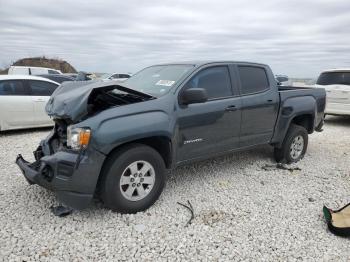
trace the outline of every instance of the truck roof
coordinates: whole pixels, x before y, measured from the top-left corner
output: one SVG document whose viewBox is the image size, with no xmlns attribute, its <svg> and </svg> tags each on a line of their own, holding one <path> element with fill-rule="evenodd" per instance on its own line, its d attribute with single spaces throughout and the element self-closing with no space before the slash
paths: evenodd
<svg viewBox="0 0 350 262">
<path fill-rule="evenodd" d="M 175 64 L 182 65 L 193 65 L 197 67 L 208 64 L 221 63 L 235 63 L 240 64 L 240 63 L 244 64 L 253 65 L 267 66 L 266 64 L 251 62 L 242 61 L 224 60 L 192 60 L 188 61 L 178 61 L 174 62 L 157 64 L 158 65 L 177 65 Z"/>
<path fill-rule="evenodd" d="M 334 68 L 332 69 L 327 69 L 322 71 L 322 73 L 329 72 L 350 72 L 350 68 Z"/>
</svg>

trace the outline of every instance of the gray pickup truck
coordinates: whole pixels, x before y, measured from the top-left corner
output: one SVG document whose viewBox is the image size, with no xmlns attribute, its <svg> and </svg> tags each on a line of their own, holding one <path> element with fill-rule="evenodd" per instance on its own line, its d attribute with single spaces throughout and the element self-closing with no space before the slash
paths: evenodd
<svg viewBox="0 0 350 262">
<path fill-rule="evenodd" d="M 46 106 L 46 110 L 55 122 L 55 126 L 46 139 L 42 140 L 34 154 L 36 161 L 31 164 L 18 155 L 16 162 L 29 183 L 37 184 L 54 191 L 61 202 L 76 209 L 86 208 L 94 196 L 100 198 L 107 208 L 124 213 L 132 213 L 145 210 L 157 200 L 164 188 L 168 171 L 180 165 L 264 144 L 268 144 L 274 147 L 276 161 L 290 163 L 300 160 L 305 154 L 308 143 L 308 134 L 321 130 L 323 123 L 326 93 L 324 89 L 279 87 L 268 65 L 254 63 L 222 61 L 224 62 L 195 62 L 157 65 L 145 68 L 122 83 L 113 81 L 73 82 L 65 83 L 56 89 Z"/>
</svg>

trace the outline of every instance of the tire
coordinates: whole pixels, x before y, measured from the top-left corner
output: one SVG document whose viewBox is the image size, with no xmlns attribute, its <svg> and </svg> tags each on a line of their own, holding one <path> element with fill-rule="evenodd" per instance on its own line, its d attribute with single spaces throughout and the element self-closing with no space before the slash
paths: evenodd
<svg viewBox="0 0 350 262">
<path fill-rule="evenodd" d="M 297 162 L 303 158 L 307 149 L 308 143 L 308 134 L 307 130 L 303 127 L 295 124 L 291 124 L 284 139 L 282 146 L 274 149 L 274 154 L 275 160 L 279 163 L 288 163 L 288 164 L 292 163 Z"/>
<path fill-rule="evenodd" d="M 110 209 L 122 213 L 134 213 L 145 210 L 155 203 L 159 197 L 166 183 L 166 168 L 163 159 L 157 151 L 148 146 L 140 144 L 131 144 L 119 150 L 110 156 L 105 166 L 102 171 L 102 175 L 100 196 L 105 206 Z M 147 173 L 142 170 L 148 170 Z"/>
</svg>

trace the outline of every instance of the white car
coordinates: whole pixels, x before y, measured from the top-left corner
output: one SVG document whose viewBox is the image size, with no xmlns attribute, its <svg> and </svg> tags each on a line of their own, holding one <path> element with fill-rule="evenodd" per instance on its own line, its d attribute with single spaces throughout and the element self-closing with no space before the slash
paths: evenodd
<svg viewBox="0 0 350 262">
<path fill-rule="evenodd" d="M 0 131 L 13 129 L 17 129 L 37 127 L 52 126 L 54 122 L 49 118 L 45 111 L 45 106 L 54 90 L 59 86 L 59 84 L 51 80 L 41 77 L 26 75 L 0 75 Z"/>
<path fill-rule="evenodd" d="M 25 66 L 10 66 L 9 71 L 8 69 L 8 74 L 11 75 L 19 74 L 20 75 L 33 75 L 52 74 L 61 74 L 63 73 L 59 70 L 54 69 L 50 68 L 41 67 Z"/>
<path fill-rule="evenodd" d="M 326 89 L 326 94 L 327 102 L 325 112 L 326 114 L 335 115 L 350 115 L 350 68 L 341 68 L 339 69 L 332 69 L 323 71 L 318 78 L 316 85 L 318 87 L 322 87 Z"/>
<path fill-rule="evenodd" d="M 131 77 L 131 75 L 130 74 L 126 74 L 114 73 L 112 74 L 105 74 L 101 76 L 101 79 L 106 80 L 111 80 L 124 81 Z"/>
</svg>

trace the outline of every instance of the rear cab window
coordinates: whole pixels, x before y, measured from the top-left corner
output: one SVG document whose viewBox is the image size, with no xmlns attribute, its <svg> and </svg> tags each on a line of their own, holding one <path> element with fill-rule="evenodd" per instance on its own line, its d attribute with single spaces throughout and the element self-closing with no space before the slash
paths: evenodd
<svg viewBox="0 0 350 262">
<path fill-rule="evenodd" d="M 325 72 L 320 75 L 316 83 L 316 84 L 321 85 L 333 85 L 337 84 L 344 85 L 350 85 L 350 72 L 343 72 L 338 71 L 334 72 Z"/>
<path fill-rule="evenodd" d="M 238 66 L 239 75 L 241 83 L 241 91 L 242 95 L 252 94 L 257 93 L 263 92 L 269 89 L 269 83 L 265 69 L 263 67 L 253 66 Z"/>
<path fill-rule="evenodd" d="M 28 93 L 26 89 L 22 80 L 2 80 L 4 81 L 0 81 L 0 96 L 23 96 L 28 95 Z"/>
<path fill-rule="evenodd" d="M 34 96 L 51 96 L 51 95 L 58 86 L 59 85 L 54 84 L 54 83 L 36 80 L 28 80 L 31 91 L 31 95 Z"/>
<path fill-rule="evenodd" d="M 209 100 L 229 97 L 233 95 L 232 91 L 229 71 L 227 66 L 214 66 L 202 70 L 189 80 L 186 85 L 186 89 L 195 88 L 202 88 L 206 90 Z"/>
</svg>

